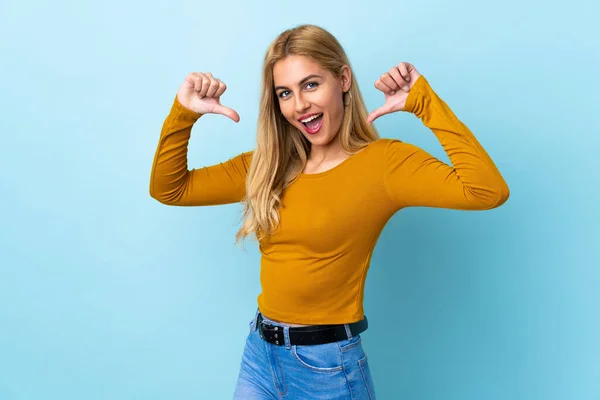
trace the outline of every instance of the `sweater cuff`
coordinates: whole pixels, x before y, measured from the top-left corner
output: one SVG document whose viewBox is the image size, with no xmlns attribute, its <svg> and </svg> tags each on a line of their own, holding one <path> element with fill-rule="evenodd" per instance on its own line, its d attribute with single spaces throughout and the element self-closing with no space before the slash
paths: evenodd
<svg viewBox="0 0 600 400">
<path fill-rule="evenodd" d="M 193 111 L 187 108 L 180 103 L 177 96 L 175 96 L 172 108 L 173 108 L 173 111 L 177 111 L 177 115 L 178 115 L 180 119 L 194 122 L 198 120 L 203 114 Z"/>
<path fill-rule="evenodd" d="M 426 96 L 430 88 L 429 84 L 426 78 L 421 74 L 410 90 L 408 96 L 406 100 L 404 109 L 403 111 L 412 113 L 421 119 L 421 115 L 424 109 L 423 104 L 423 100 Z"/>
</svg>

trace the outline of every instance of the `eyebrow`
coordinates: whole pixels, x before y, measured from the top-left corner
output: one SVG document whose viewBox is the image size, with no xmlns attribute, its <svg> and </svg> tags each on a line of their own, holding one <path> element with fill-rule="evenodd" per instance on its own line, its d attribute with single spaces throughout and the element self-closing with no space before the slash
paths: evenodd
<svg viewBox="0 0 600 400">
<path fill-rule="evenodd" d="M 299 85 L 301 85 L 308 80 L 312 78 L 322 78 L 320 75 L 312 74 L 302 79 L 299 83 Z M 273 89 L 276 91 L 280 89 L 288 89 L 287 87 L 283 86 L 278 86 Z"/>
</svg>

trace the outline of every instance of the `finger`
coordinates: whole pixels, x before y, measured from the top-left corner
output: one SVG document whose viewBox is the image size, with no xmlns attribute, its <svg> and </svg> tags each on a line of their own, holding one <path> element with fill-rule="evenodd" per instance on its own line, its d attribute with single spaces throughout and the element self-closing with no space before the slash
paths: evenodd
<svg viewBox="0 0 600 400">
<path fill-rule="evenodd" d="M 219 84 L 219 86 L 215 94 L 214 93 L 214 97 L 219 97 L 225 92 L 226 88 L 226 87 L 225 83 L 220 80 L 218 80 Z"/>
<path fill-rule="evenodd" d="M 390 74 L 391 73 L 386 73 L 381 76 L 380 80 L 392 90 L 397 92 L 400 88 L 399 83 L 397 83 L 394 79 Z"/>
<path fill-rule="evenodd" d="M 375 87 L 379 90 L 387 94 L 393 94 L 396 92 L 380 80 L 377 80 L 375 83 Z"/>
<path fill-rule="evenodd" d="M 205 75 L 203 75 L 201 79 L 201 88 L 198 93 L 199 97 L 205 97 L 210 87 L 211 80 Z"/>
<path fill-rule="evenodd" d="M 218 88 L 218 82 L 216 78 L 214 77 L 212 73 L 208 72 L 204 75 L 206 75 L 206 77 L 209 81 L 208 88 L 206 93 L 206 97 L 214 97 L 214 93 Z"/>
<path fill-rule="evenodd" d="M 217 79 L 211 76 L 209 77 L 210 81 L 209 88 L 206 95 L 208 97 L 215 97 L 215 94 L 216 92 L 219 88 L 219 83 Z"/>
<path fill-rule="evenodd" d="M 194 91 L 197 93 L 195 94 L 199 94 L 202 88 L 202 82 L 203 74 L 198 73 L 194 73 L 192 77 L 194 84 Z"/>
<path fill-rule="evenodd" d="M 193 89 L 196 93 L 200 91 L 201 87 L 201 79 L 199 75 L 195 73 L 190 76 L 190 78 L 193 83 Z"/>
<path fill-rule="evenodd" d="M 194 80 L 195 75 L 193 73 L 189 73 L 186 77 L 185 79 L 185 83 L 187 87 L 193 90 L 195 85 Z"/>
<path fill-rule="evenodd" d="M 381 107 L 373 111 L 368 115 L 367 119 L 367 123 L 370 124 L 376 119 L 388 113 L 389 111 L 388 107 L 384 106 Z"/>
<path fill-rule="evenodd" d="M 403 90 L 407 92 L 409 88 L 406 83 L 406 79 L 400 74 L 400 72 L 397 67 L 393 67 L 395 68 L 390 69 L 390 74 L 394 79 L 397 84 L 401 86 Z"/>
<path fill-rule="evenodd" d="M 216 105 L 213 112 L 216 113 L 224 115 L 228 117 L 237 123 L 240 119 L 239 114 L 234 110 L 230 108 L 217 104 L 219 105 Z"/>
<path fill-rule="evenodd" d="M 410 77 L 409 64 L 405 62 L 401 63 L 398 66 L 399 71 L 403 78 L 408 82 L 410 81 Z"/>
</svg>

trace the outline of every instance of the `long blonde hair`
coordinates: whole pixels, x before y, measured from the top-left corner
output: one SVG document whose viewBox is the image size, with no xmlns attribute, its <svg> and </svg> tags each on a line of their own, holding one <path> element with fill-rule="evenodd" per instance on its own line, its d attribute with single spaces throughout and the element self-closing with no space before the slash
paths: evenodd
<svg viewBox="0 0 600 400">
<path fill-rule="evenodd" d="M 276 63 L 291 55 L 305 56 L 318 63 L 321 67 L 330 71 L 334 76 L 339 77 L 344 65 L 350 67 L 350 63 L 341 45 L 333 35 L 324 29 L 314 25 L 304 24 L 282 32 L 270 45 L 264 58 L 262 74 L 260 109 L 257 125 L 257 144 L 253 154 L 246 180 L 246 194 L 242 202 L 244 204 L 243 223 L 236 236 L 236 242 L 251 234 L 255 235 L 258 240 L 273 233 L 279 225 L 279 209 L 284 189 L 298 177 L 304 169 L 310 154 L 310 144 L 298 129 L 290 124 L 281 113 L 274 89 L 273 68 Z M 344 94 L 344 114 L 340 130 L 337 137 L 342 148 L 347 154 L 353 154 L 380 137 L 374 126 L 367 125 L 367 109 L 353 73 L 352 72 L 350 90 Z"/>
</svg>

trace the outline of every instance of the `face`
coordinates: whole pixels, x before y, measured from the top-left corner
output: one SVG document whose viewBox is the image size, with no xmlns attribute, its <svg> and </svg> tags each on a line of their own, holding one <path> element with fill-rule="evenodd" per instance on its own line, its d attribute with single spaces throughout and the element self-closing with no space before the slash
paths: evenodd
<svg viewBox="0 0 600 400">
<path fill-rule="evenodd" d="M 299 130 L 313 146 L 326 146 L 335 138 L 339 131 L 344 114 L 343 93 L 350 88 L 350 67 L 344 66 L 341 76 L 337 77 L 307 57 L 291 55 L 278 62 L 274 66 L 273 73 L 275 92 L 283 115 L 287 121 Z"/>
</svg>

